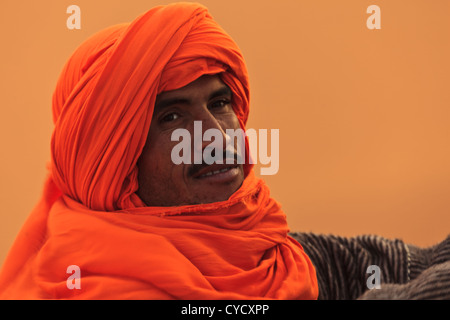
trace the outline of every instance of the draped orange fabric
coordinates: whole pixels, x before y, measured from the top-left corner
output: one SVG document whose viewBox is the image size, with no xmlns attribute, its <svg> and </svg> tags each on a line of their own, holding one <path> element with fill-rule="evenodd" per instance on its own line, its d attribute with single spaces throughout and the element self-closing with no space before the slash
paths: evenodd
<svg viewBox="0 0 450 320">
<path fill-rule="evenodd" d="M 58 82 L 53 101 L 54 132 L 52 137 L 50 170 L 41 199 L 25 223 L 7 257 L 0 275 L 0 299 L 315 299 L 319 295 L 315 270 L 300 244 L 288 236 L 286 217 L 277 202 L 269 196 L 269 188 L 253 172 L 251 165 L 245 165 L 246 177 L 242 186 L 226 201 L 207 204 L 173 207 L 146 207 L 135 193 L 138 188 L 136 164 L 146 141 L 156 97 L 160 92 L 181 88 L 205 74 L 218 74 L 232 90 L 234 111 L 244 129 L 249 110 L 249 88 L 247 71 L 240 50 L 233 41 L 217 24 L 203 6 L 191 3 L 179 3 L 151 9 L 130 23 L 111 27 L 93 36 L 80 46 L 66 64 Z M 79 289 L 68 286 L 68 266 L 80 267 Z"/>
</svg>

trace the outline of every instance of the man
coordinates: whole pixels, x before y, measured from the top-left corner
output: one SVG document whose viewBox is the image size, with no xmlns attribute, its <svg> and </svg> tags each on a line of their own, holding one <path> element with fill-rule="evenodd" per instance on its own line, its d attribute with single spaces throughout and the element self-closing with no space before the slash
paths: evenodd
<svg viewBox="0 0 450 320">
<path fill-rule="evenodd" d="M 382 283 L 396 283 L 402 287 L 401 292 L 424 293 L 426 298 L 448 293 L 449 239 L 429 251 L 376 237 L 344 238 L 297 233 L 289 235 L 285 215 L 263 181 L 254 175 L 246 144 L 245 163 L 238 163 L 236 148 L 232 153 L 233 162 L 175 164 L 171 156 L 175 143 L 171 133 L 180 128 L 194 135 L 195 121 L 201 121 L 203 131 L 211 129 L 218 133 L 218 140 L 228 141 L 226 129 L 244 129 L 249 111 L 249 88 L 246 67 L 239 49 L 233 41 L 214 21 L 204 7 L 196 4 L 183 3 L 153 8 L 130 23 L 109 28 L 95 35 L 78 48 L 64 68 L 54 93 L 53 110 L 55 127 L 51 143 L 52 158 L 43 196 L 25 224 L 7 258 L 0 275 L 0 298 L 27 299 L 263 299 L 357 298 L 367 289 L 366 270 L 369 265 L 379 265 Z M 443 281 L 432 290 L 414 290 L 415 281 L 428 288 L 430 275 Z M 209 142 L 193 144 L 191 157 L 207 148 Z M 228 143 L 213 151 L 229 158 Z M 396 295 L 395 288 L 386 293 Z"/>
<path fill-rule="evenodd" d="M 244 174 L 243 165 L 234 161 L 236 157 L 233 151 L 233 163 L 226 163 L 226 147 L 231 144 L 227 139 L 226 129 L 231 129 L 235 130 L 240 129 L 240 123 L 233 110 L 231 90 L 221 81 L 219 75 L 204 75 L 186 86 L 176 90 L 161 93 L 157 98 L 150 128 L 147 142 L 139 162 L 139 185 L 138 196 L 149 206 L 175 206 L 225 201 L 241 186 L 244 180 Z M 175 164 L 172 159 L 172 151 L 177 143 L 172 140 L 173 130 L 189 128 L 189 136 L 194 137 L 194 121 L 201 121 L 203 131 L 217 130 L 221 139 L 222 153 L 222 163 L 214 163 L 209 165 L 204 162 L 198 163 L 189 160 L 187 164 Z M 209 146 L 211 142 L 203 141 L 197 145 L 197 152 L 203 157 L 203 150 Z M 191 152 L 191 159 L 195 152 Z"/>
</svg>

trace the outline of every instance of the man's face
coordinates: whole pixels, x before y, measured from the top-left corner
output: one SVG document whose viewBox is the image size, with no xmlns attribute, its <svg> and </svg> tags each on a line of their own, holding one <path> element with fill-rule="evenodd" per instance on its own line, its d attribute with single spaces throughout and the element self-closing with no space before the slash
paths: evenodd
<svg viewBox="0 0 450 320">
<path fill-rule="evenodd" d="M 146 144 L 138 162 L 139 172 L 138 176 L 139 186 L 137 193 L 148 206 L 175 206 L 192 204 L 209 203 L 227 200 L 241 185 L 244 179 L 243 164 L 226 164 L 225 158 L 222 164 L 194 164 L 195 147 L 200 152 L 212 142 L 207 141 L 192 147 L 190 164 L 174 164 L 171 157 L 172 149 L 180 141 L 171 141 L 172 132 L 176 129 L 185 129 L 189 131 L 192 143 L 194 146 L 194 121 L 201 121 L 202 129 L 201 134 L 208 129 L 220 129 L 224 153 L 227 146 L 225 133 L 226 129 L 240 129 L 240 124 L 231 106 L 232 97 L 231 90 L 216 76 L 205 75 L 182 88 L 171 91 L 162 92 L 157 98 Z"/>
</svg>

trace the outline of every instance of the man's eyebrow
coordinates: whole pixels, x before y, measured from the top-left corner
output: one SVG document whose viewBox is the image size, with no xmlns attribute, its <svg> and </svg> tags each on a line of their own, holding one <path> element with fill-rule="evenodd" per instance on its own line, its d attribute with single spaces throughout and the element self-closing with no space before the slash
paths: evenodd
<svg viewBox="0 0 450 320">
<path fill-rule="evenodd" d="M 224 85 L 224 86 L 216 90 L 210 95 L 209 99 L 212 99 L 219 96 L 231 96 L 232 94 L 231 90 L 228 86 Z"/>
<path fill-rule="evenodd" d="M 179 98 L 175 97 L 177 98 L 171 98 L 163 99 L 155 104 L 155 111 L 160 111 L 172 105 L 179 104 L 189 104 L 190 102 L 190 100 L 185 98 Z"/>
<path fill-rule="evenodd" d="M 172 105 L 179 104 L 189 104 L 190 102 L 191 101 L 187 98 L 176 97 L 172 98 L 163 99 L 160 101 L 156 102 L 155 107 L 155 111 L 160 111 Z M 214 91 L 210 94 L 209 99 L 212 99 L 221 96 L 231 96 L 232 94 L 231 89 L 227 86 L 226 85 Z"/>
</svg>

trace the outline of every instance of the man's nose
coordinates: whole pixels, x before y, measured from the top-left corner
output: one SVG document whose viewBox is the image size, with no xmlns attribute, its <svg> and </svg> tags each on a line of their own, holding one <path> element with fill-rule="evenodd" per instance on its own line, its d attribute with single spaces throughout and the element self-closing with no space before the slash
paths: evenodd
<svg viewBox="0 0 450 320">
<path fill-rule="evenodd" d="M 223 123 L 214 116 L 209 110 L 205 110 L 197 117 L 196 122 L 197 135 L 201 131 L 201 142 L 198 136 L 197 139 L 194 136 L 194 152 L 202 152 L 208 147 L 215 147 L 219 146 L 224 150 L 226 149 L 228 140 Z"/>
</svg>

